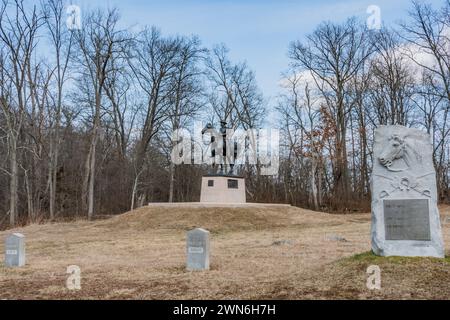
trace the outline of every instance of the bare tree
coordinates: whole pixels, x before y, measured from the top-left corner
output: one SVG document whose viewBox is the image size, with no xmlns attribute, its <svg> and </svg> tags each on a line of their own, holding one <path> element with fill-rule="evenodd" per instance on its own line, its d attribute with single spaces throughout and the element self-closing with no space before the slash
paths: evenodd
<svg viewBox="0 0 450 320">
<path fill-rule="evenodd" d="M 223 45 L 218 45 L 213 48 L 206 62 L 208 70 L 208 77 L 211 83 L 212 92 L 210 95 L 210 101 L 212 110 L 220 120 L 227 121 L 235 128 L 242 126 L 244 129 L 255 128 L 261 123 L 265 110 L 262 98 L 257 86 L 255 76 L 245 63 L 237 64 L 233 64 L 228 58 L 228 49 Z"/>
<path fill-rule="evenodd" d="M 173 88 L 172 80 L 177 71 L 177 58 L 180 48 L 180 43 L 179 39 L 163 38 L 160 32 L 155 27 L 141 32 L 135 41 L 132 55 L 130 52 L 130 66 L 136 81 L 142 93 L 142 108 L 140 116 L 142 120 L 139 124 L 141 128 L 138 140 L 136 143 L 134 159 L 133 161 L 135 174 L 134 178 L 131 204 L 131 208 L 134 209 L 136 204 L 136 196 L 139 200 L 141 206 L 145 198 L 145 194 L 141 192 L 138 196 L 141 177 L 146 169 L 145 164 L 146 153 L 153 138 L 157 135 L 168 115 L 166 111 L 171 102 L 169 98 Z"/>
<path fill-rule="evenodd" d="M 450 1 L 446 1 L 441 10 L 433 9 L 431 5 L 421 3 L 414 0 L 412 9 L 410 12 L 411 22 L 407 24 L 403 24 L 402 28 L 405 34 L 405 38 L 410 44 L 410 49 L 407 53 L 408 57 L 414 61 L 424 72 L 429 80 L 428 83 L 434 89 L 432 94 L 443 98 L 445 102 L 443 102 L 442 119 L 439 124 L 440 138 L 435 149 L 435 154 L 439 151 L 440 156 L 435 163 L 437 170 L 437 178 L 439 189 L 439 194 L 443 197 L 444 190 L 449 187 L 442 186 L 447 179 L 444 173 L 448 171 L 448 163 L 445 163 L 446 144 L 450 134 L 449 116 L 450 108 L 450 36 L 449 32 L 450 28 Z M 424 60 L 420 58 L 423 53 L 427 54 L 429 59 Z"/>
<path fill-rule="evenodd" d="M 353 103 L 346 101 L 348 94 L 348 87 L 350 82 L 372 52 L 371 48 L 367 44 L 367 35 L 358 24 L 355 19 L 350 19 L 343 24 L 322 23 L 312 34 L 308 36 L 305 44 L 297 41 L 290 45 L 290 55 L 294 66 L 311 73 L 316 86 L 320 90 L 330 112 L 334 118 L 335 134 L 335 148 L 333 158 L 335 163 L 334 168 L 334 182 L 335 196 L 338 197 L 341 205 L 347 206 L 350 193 L 350 187 L 347 156 L 347 126 Z"/>
<path fill-rule="evenodd" d="M 25 9 L 23 1 L 19 0 L 11 1 L 3 0 L 0 9 L 0 39 L 4 46 L 4 57 L 2 65 L 2 77 L 7 83 L 10 82 L 12 90 L 8 93 L 2 91 L 2 109 L 7 125 L 8 142 L 10 187 L 10 208 L 9 213 L 11 226 L 15 225 L 18 215 L 19 160 L 18 158 L 19 144 L 19 139 L 25 119 L 27 95 L 26 89 L 28 68 L 31 63 L 32 56 L 36 43 L 36 35 L 41 23 L 41 19 L 35 5 L 31 11 Z"/>
<path fill-rule="evenodd" d="M 199 113 L 201 106 L 202 91 L 201 82 L 202 71 L 199 66 L 199 61 L 204 58 L 205 49 L 201 48 L 199 39 L 195 37 L 191 38 L 181 38 L 175 71 L 172 76 L 173 87 L 169 95 L 168 120 L 169 124 L 167 134 L 167 140 L 170 141 L 171 150 L 175 143 L 172 139 L 172 132 L 181 128 L 185 128 L 190 120 Z M 169 202 L 174 202 L 175 170 L 175 164 L 170 160 L 169 167 Z"/>
<path fill-rule="evenodd" d="M 371 87 L 372 108 L 376 115 L 378 124 L 404 125 L 408 125 L 408 117 L 412 102 L 411 103 L 412 96 L 415 90 L 415 83 L 410 64 L 410 60 L 402 53 L 404 45 L 400 41 L 394 32 L 386 29 L 382 29 L 374 35 L 373 41 L 374 47 L 376 52 L 371 62 L 371 68 L 370 72 L 372 76 Z"/>
<path fill-rule="evenodd" d="M 61 127 L 64 93 L 63 89 L 68 77 L 70 57 L 74 38 L 72 33 L 66 28 L 65 13 L 65 5 L 63 0 L 50 0 L 42 3 L 46 26 L 54 51 L 54 79 L 56 83 L 54 103 L 49 104 L 51 117 L 50 117 L 52 132 L 49 144 L 49 168 L 48 172 L 49 196 L 49 211 L 50 219 L 54 219 L 56 214 L 57 175 L 59 164 L 59 157 L 61 141 Z"/>
<path fill-rule="evenodd" d="M 113 9 L 106 12 L 98 10 L 92 13 L 83 19 L 84 23 L 81 29 L 74 32 L 78 50 L 73 54 L 82 71 L 81 77 L 84 77 L 83 81 L 88 81 L 88 85 L 93 87 L 93 96 L 90 105 L 92 112 L 92 123 L 89 146 L 89 150 L 85 165 L 85 173 L 83 183 L 83 195 L 86 200 L 82 202 L 87 204 L 88 219 L 92 219 L 94 214 L 94 195 L 96 164 L 96 154 L 101 122 L 102 101 L 104 94 L 106 81 L 111 72 L 110 63 L 112 56 L 123 50 L 122 44 L 126 40 L 123 36 L 123 31 L 117 29 L 117 23 L 119 19 L 117 10 Z"/>
<path fill-rule="evenodd" d="M 446 99 L 450 101 L 450 37 L 449 33 L 450 23 L 449 17 L 450 7 L 449 1 L 446 1 L 445 6 L 441 11 L 435 10 L 428 4 L 423 4 L 417 1 L 413 1 L 413 8 L 410 13 L 411 23 L 402 25 L 406 40 L 412 45 L 408 55 L 415 63 L 425 70 L 437 76 L 441 83 L 441 94 L 445 95 Z M 422 52 L 429 54 L 433 59 L 432 63 L 428 63 L 419 59 Z"/>
</svg>

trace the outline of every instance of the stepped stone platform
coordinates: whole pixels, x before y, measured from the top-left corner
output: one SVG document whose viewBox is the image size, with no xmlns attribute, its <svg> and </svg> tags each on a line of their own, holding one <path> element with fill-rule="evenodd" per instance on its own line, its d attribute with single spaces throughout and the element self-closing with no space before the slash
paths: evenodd
<svg viewBox="0 0 450 320">
<path fill-rule="evenodd" d="M 284 207 L 292 207 L 288 204 L 258 203 L 216 203 L 194 202 L 182 202 L 180 203 L 149 203 L 149 207 L 186 207 L 195 208 L 216 207 L 220 207 L 241 208 L 255 208 Z"/>
</svg>

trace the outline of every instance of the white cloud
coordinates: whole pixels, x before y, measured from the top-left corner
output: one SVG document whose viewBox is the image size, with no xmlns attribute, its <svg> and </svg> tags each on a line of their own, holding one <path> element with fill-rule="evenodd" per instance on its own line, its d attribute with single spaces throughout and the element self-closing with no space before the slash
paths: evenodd
<svg viewBox="0 0 450 320">
<path fill-rule="evenodd" d="M 398 49 L 399 53 L 405 57 L 408 64 L 412 71 L 415 81 L 420 82 L 422 77 L 423 68 L 438 69 L 437 62 L 435 57 L 430 50 L 424 48 L 417 44 L 409 43 L 405 44 Z M 445 27 L 442 31 L 440 39 L 441 41 L 441 45 L 445 48 L 447 52 L 450 52 L 450 27 Z"/>
</svg>

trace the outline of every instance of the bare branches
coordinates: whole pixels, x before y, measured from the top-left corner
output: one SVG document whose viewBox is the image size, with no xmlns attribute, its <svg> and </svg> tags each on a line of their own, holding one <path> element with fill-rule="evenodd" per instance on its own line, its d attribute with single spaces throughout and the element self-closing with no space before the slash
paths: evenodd
<svg viewBox="0 0 450 320">
<path fill-rule="evenodd" d="M 210 96 L 210 101 L 212 109 L 221 121 L 227 121 L 235 128 L 241 126 L 245 129 L 252 128 L 256 128 L 261 122 L 265 110 L 262 97 L 256 84 L 255 76 L 245 63 L 237 64 L 233 64 L 228 59 L 228 50 L 224 45 L 220 45 L 213 48 L 206 62 L 207 69 L 207 74 L 212 86 L 212 92 Z"/>
<path fill-rule="evenodd" d="M 62 216 L 87 215 L 90 219 L 97 213 L 119 213 L 149 201 L 198 201 L 198 181 L 206 168 L 202 166 L 173 165 L 170 158 L 173 130 L 190 129 L 194 120 L 207 118 L 210 122 L 227 121 L 234 129 L 246 129 L 277 125 L 282 134 L 281 167 L 278 176 L 266 177 L 259 175 L 262 165 L 242 167 L 241 173 L 247 175 L 248 189 L 252 199 L 285 202 L 317 209 L 347 211 L 359 208 L 370 199 L 370 169 L 372 162 L 373 129 L 380 124 L 402 124 L 427 130 L 433 138 L 435 163 L 441 199 L 448 199 L 450 187 L 450 1 L 446 0 L 440 9 L 417 1 L 411 5 L 410 19 L 399 29 L 368 30 L 354 18 L 342 23 L 323 22 L 305 39 L 292 42 L 289 47 L 290 69 L 283 74 L 281 93 L 275 103 L 265 100 L 249 63 L 232 61 L 227 47 L 222 44 L 206 50 L 196 36 L 167 36 L 155 27 L 146 27 L 135 33 L 121 28 L 119 12 L 115 9 L 84 10 L 81 29 L 69 29 L 66 24 L 66 0 L 40 0 L 40 6 L 21 0 L 0 0 L 0 200 L 0 216 L 7 212 L 11 224 L 24 217 L 47 216 L 52 219 Z"/>
</svg>

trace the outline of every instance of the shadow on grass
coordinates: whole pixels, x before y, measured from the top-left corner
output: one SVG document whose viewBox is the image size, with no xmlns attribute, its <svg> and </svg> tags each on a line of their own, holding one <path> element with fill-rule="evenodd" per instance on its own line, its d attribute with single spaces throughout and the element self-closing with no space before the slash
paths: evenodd
<svg viewBox="0 0 450 320">
<path fill-rule="evenodd" d="M 356 262 L 376 264 L 390 263 L 395 264 L 400 264 L 419 263 L 425 261 L 450 264 L 450 256 L 447 256 L 443 259 L 427 257 L 399 257 L 401 256 L 384 257 L 375 255 L 372 251 L 354 255 L 348 258 L 342 259 L 341 262 Z"/>
</svg>

